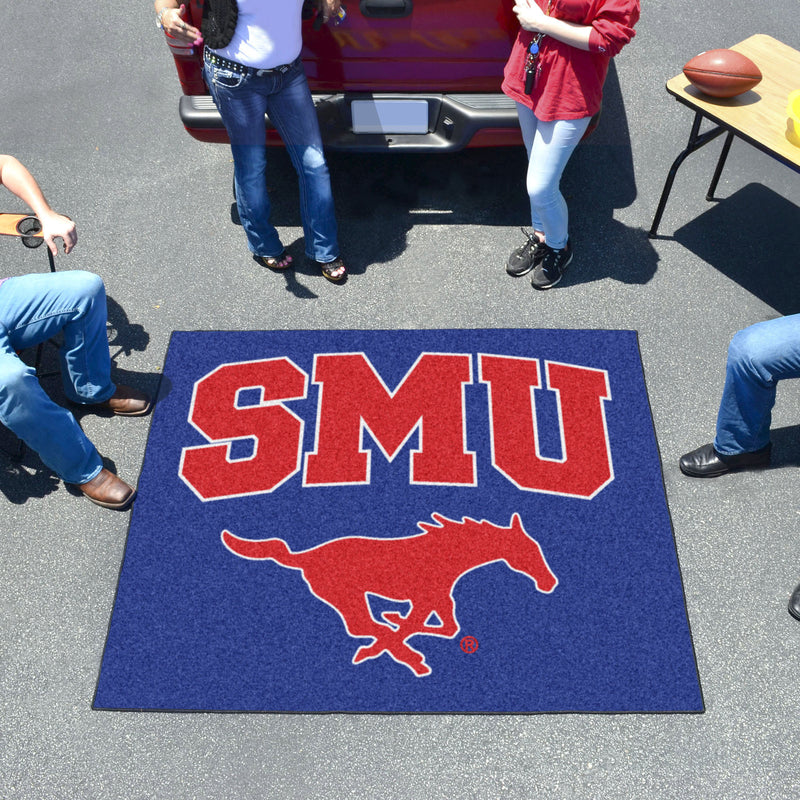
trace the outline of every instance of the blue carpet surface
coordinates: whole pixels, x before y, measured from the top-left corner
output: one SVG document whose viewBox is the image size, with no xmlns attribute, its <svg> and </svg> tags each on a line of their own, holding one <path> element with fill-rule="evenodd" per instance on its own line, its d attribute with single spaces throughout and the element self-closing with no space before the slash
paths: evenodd
<svg viewBox="0 0 800 800">
<path fill-rule="evenodd" d="M 97 709 L 387 713 L 702 712 L 703 706 L 679 568 L 635 331 L 545 330 L 175 332 L 171 340 L 146 452 L 94 702 Z"/>
</svg>

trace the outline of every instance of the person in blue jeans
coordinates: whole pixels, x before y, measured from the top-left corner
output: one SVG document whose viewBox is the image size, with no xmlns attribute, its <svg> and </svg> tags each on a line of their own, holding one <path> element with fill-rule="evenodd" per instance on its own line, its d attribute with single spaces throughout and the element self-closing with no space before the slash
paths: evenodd
<svg viewBox="0 0 800 800">
<path fill-rule="evenodd" d="M 771 451 L 770 435 L 771 411 L 775 402 L 777 385 L 780 380 L 800 377 L 800 313 L 755 324 L 739 332 L 733 337 L 728 350 L 725 383 L 717 419 L 716 435 L 713 443 L 706 444 L 683 456 L 678 463 L 682 472 L 690 477 L 716 477 L 737 469 L 769 466 Z"/>
<path fill-rule="evenodd" d="M 717 419 L 715 440 L 684 455 L 679 462 L 680 471 L 691 477 L 716 477 L 738 469 L 767 467 L 771 457 L 770 427 L 772 409 L 776 399 L 777 384 L 781 380 L 800 377 L 800 313 L 755 324 L 737 333 L 729 345 L 724 388 Z M 788 607 L 791 615 L 800 621 L 800 583 L 792 593 Z"/>
<path fill-rule="evenodd" d="M 59 333 L 63 333 L 63 343 L 59 351 L 64 391 L 71 402 L 124 416 L 138 416 L 147 413 L 151 404 L 148 396 L 134 388 L 113 384 L 110 374 L 110 359 L 106 329 L 107 311 L 104 284 L 98 276 L 83 270 L 0 278 L 0 421 L 37 453 L 43 462 L 67 483 L 74 484 L 92 501 L 107 508 L 122 509 L 129 505 L 135 494 L 134 489 L 104 467 L 100 456 L 69 411 L 57 404 L 44 392 L 33 369 L 20 360 L 18 351 L 38 345 Z M 57 238 L 62 240 L 65 254 L 71 252 L 77 242 L 76 228 L 72 220 L 53 211 L 30 172 L 13 156 L 0 155 L 0 183 L 28 204 L 42 223 L 43 238 L 53 254 L 57 254 Z"/>
<path fill-rule="evenodd" d="M 267 158 L 265 113 L 282 138 L 298 177 L 306 257 L 319 266 L 324 277 L 333 282 L 341 282 L 347 270 L 340 256 L 332 191 L 316 113 L 300 57 L 301 46 L 301 13 L 303 0 L 283 0 L 266 4 L 263 0 L 205 0 L 201 30 L 184 22 L 185 5 L 178 6 L 175 0 L 155 0 L 158 23 L 169 36 L 196 46 L 204 42 L 204 77 L 228 133 L 234 164 L 234 179 L 239 215 L 255 260 L 276 272 L 290 268 L 292 260 L 270 220 L 270 205 L 265 176 Z M 340 0 L 317 0 L 325 20 L 340 9 Z"/>
</svg>

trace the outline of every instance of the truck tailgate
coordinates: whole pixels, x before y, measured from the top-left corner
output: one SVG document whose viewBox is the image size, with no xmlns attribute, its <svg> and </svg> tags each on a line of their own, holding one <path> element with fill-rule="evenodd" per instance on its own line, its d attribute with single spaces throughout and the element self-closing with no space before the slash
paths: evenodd
<svg viewBox="0 0 800 800">
<path fill-rule="evenodd" d="M 315 30 L 309 22 L 304 33 L 303 59 L 312 91 L 449 92 L 499 92 L 503 68 L 519 25 L 512 12 L 513 0 L 366 0 L 346 4 L 347 16 L 341 26 L 327 25 Z"/>
</svg>

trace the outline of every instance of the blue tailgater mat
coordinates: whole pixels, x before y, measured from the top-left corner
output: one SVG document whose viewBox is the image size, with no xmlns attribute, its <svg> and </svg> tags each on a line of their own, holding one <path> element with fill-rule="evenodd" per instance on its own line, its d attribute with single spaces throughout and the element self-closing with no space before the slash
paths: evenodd
<svg viewBox="0 0 800 800">
<path fill-rule="evenodd" d="M 489 329 L 485 330 L 176 332 L 172 336 L 141 475 L 94 702 L 96 709 L 380 713 L 703 712 L 703 702 L 636 334 L 632 331 Z"/>
</svg>

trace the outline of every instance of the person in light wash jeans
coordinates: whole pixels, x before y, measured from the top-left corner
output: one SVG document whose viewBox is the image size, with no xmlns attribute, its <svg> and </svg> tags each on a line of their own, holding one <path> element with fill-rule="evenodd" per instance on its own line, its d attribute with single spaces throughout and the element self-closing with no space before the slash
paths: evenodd
<svg viewBox="0 0 800 800">
<path fill-rule="evenodd" d="M 640 13 L 640 0 L 518 0 L 513 9 L 521 26 L 504 71 L 503 92 L 516 101 L 521 129 L 529 160 L 526 182 L 531 208 L 532 234 L 526 234 L 527 241 L 508 256 L 506 271 L 516 278 L 532 271 L 531 283 L 534 289 L 547 290 L 560 282 L 573 257 L 573 244 L 568 232 L 568 208 L 559 186 L 562 174 L 572 153 L 601 107 L 603 86 L 611 59 L 633 38 Z"/>
<path fill-rule="evenodd" d="M 152 406 L 147 395 L 133 388 L 115 384 L 111 381 L 109 348 L 106 330 L 107 312 L 105 290 L 102 280 L 91 272 L 75 271 L 34 274 L 0 279 L 0 422 L 26 443 L 65 482 L 75 484 L 86 497 L 100 506 L 119 510 L 127 507 L 135 497 L 134 489 L 104 467 L 100 456 L 69 411 L 52 401 L 42 388 L 34 370 L 19 358 L 18 351 L 38 345 L 59 333 L 63 333 L 63 344 L 59 351 L 64 391 L 71 403 L 124 416 L 141 416 Z M 65 253 L 70 253 L 77 243 L 76 227 L 71 219 L 53 211 L 30 172 L 14 157 L 0 154 L 0 183 L 25 202 L 41 221 L 44 240 L 53 254 L 57 254 L 57 238 L 62 240 Z"/>
</svg>

